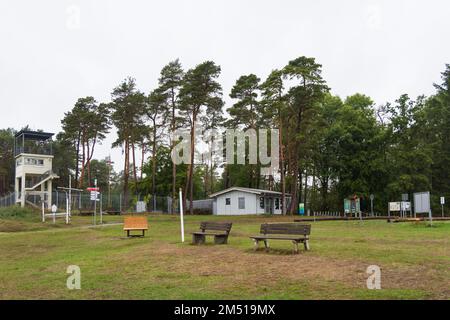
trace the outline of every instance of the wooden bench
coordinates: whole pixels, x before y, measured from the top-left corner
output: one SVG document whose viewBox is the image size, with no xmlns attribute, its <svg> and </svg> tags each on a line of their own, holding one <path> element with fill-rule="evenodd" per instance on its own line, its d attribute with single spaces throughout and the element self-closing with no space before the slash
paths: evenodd
<svg viewBox="0 0 450 320">
<path fill-rule="evenodd" d="M 254 240 L 255 246 L 255 250 L 259 249 L 259 242 L 264 240 L 265 247 L 267 251 L 269 248 L 269 239 L 278 240 L 286 240 L 291 241 L 294 245 L 294 252 L 297 253 L 299 252 L 298 247 L 298 243 L 303 243 L 305 250 L 309 250 L 309 237 L 311 230 L 311 225 L 307 224 L 293 223 L 266 223 L 261 225 L 260 234 L 255 236 L 249 237 Z"/>
<path fill-rule="evenodd" d="M 232 226 L 232 222 L 201 222 L 200 227 L 200 231 L 194 232 L 192 233 L 193 237 L 192 244 L 204 244 L 206 236 L 214 236 L 214 244 L 226 244 Z"/>
<path fill-rule="evenodd" d="M 127 237 L 133 236 L 129 234 L 132 231 L 142 231 L 142 235 L 137 235 L 144 237 L 145 235 L 145 231 L 148 230 L 148 222 L 147 217 L 143 216 L 130 216 L 124 218 L 124 223 L 123 230 L 127 232 Z"/>
</svg>

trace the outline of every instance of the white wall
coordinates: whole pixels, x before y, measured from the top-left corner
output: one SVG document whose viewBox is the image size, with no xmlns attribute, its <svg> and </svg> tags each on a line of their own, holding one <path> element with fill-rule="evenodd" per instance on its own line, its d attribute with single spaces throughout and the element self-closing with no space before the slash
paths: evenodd
<svg viewBox="0 0 450 320">
<path fill-rule="evenodd" d="M 265 214 L 265 208 L 260 208 L 260 195 L 241 191 L 231 191 L 229 192 L 215 197 L 215 205 L 213 205 L 213 214 L 224 215 L 242 215 L 261 214 Z M 281 207 L 281 196 L 273 195 L 274 203 L 274 214 L 282 214 Z M 238 205 L 238 201 L 239 197 L 245 197 L 245 209 L 239 209 Z M 275 198 L 280 198 L 280 204 L 279 209 L 275 209 Z M 230 205 L 226 205 L 226 198 L 230 198 L 231 202 Z"/>
<path fill-rule="evenodd" d="M 21 156 L 16 157 L 16 161 L 21 158 L 22 163 L 18 167 L 16 164 L 16 177 L 20 177 L 24 174 L 31 174 L 40 175 L 50 170 L 52 170 L 52 162 L 53 156 L 45 155 L 23 154 L 19 155 Z M 25 158 L 41 159 L 45 162 L 44 163 L 43 165 L 29 165 L 25 164 Z"/>
<path fill-rule="evenodd" d="M 220 195 L 216 197 L 216 205 L 217 209 L 216 214 L 221 215 L 240 215 L 257 214 L 257 200 L 259 206 L 259 197 L 255 194 L 239 191 L 233 191 Z M 239 197 L 245 198 L 245 209 L 239 209 L 238 202 Z M 226 206 L 226 198 L 230 198 L 231 204 Z"/>
</svg>

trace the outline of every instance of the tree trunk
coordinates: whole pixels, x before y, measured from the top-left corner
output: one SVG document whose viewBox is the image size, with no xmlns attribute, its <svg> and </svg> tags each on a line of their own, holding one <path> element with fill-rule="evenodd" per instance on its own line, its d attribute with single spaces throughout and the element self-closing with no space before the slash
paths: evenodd
<svg viewBox="0 0 450 320">
<path fill-rule="evenodd" d="M 128 208 L 128 189 L 129 169 L 129 142 L 127 139 L 125 142 L 125 153 L 124 172 L 124 184 L 123 188 L 124 196 L 124 202 L 125 208 Z"/>
<path fill-rule="evenodd" d="M 306 169 L 305 170 L 305 184 L 304 189 L 303 200 L 305 208 L 306 211 L 307 204 L 307 200 L 308 186 L 307 187 L 308 179 L 308 173 Z"/>
<path fill-rule="evenodd" d="M 280 179 L 282 196 L 281 200 L 282 214 L 284 215 L 286 214 L 285 201 L 285 197 L 286 189 L 285 185 L 284 168 L 284 148 L 282 134 L 282 122 L 281 115 L 279 112 L 279 139 L 280 153 L 279 157 L 280 161 L 279 167 L 280 165 Z"/>
<path fill-rule="evenodd" d="M 145 161 L 144 162 L 145 154 L 145 144 L 144 140 L 142 140 L 141 145 L 141 161 L 140 174 L 140 178 L 141 182 L 143 178 L 143 168 Z"/>
<path fill-rule="evenodd" d="M 292 183 L 292 196 L 290 210 L 290 214 L 293 215 L 296 213 L 296 209 L 298 206 L 299 195 L 298 192 L 298 179 L 297 179 L 299 171 L 298 165 L 298 161 L 294 160 L 293 163 L 292 178 L 293 176 Z"/>
<path fill-rule="evenodd" d="M 210 172 L 210 183 L 209 188 L 210 186 L 209 193 L 210 194 L 214 193 L 213 192 L 213 188 L 214 170 L 214 162 L 213 155 L 214 155 L 213 151 L 211 150 L 212 154 L 211 153 Z M 214 144 L 214 138 L 212 138 L 211 144 L 211 148 L 212 150 L 212 145 Z"/>
<path fill-rule="evenodd" d="M 139 190 L 137 176 L 136 164 L 135 155 L 135 146 L 133 141 L 131 144 L 132 148 L 132 152 L 133 168 L 133 173 L 135 186 L 135 190 L 136 194 L 139 194 Z"/>
<path fill-rule="evenodd" d="M 79 160 L 80 154 L 80 149 L 81 135 L 81 131 L 79 131 L 78 134 L 77 142 L 76 147 L 76 162 L 75 175 L 75 179 L 76 185 L 78 185 L 79 179 L 79 164 L 80 158 Z"/>
<path fill-rule="evenodd" d="M 86 158 L 87 176 L 88 180 L 87 178 L 88 183 L 87 181 L 88 186 L 90 186 L 92 185 L 91 180 L 90 160 L 90 153 L 89 140 L 87 143 L 86 150 L 87 158 Z"/>
<path fill-rule="evenodd" d="M 177 170 L 176 165 L 172 160 L 172 194 L 171 211 L 172 215 L 175 211 L 175 207 L 176 192 L 176 174 Z M 176 129 L 175 114 L 175 108 L 174 93 L 172 89 L 172 125 L 171 123 L 172 130 L 172 134 L 174 133 Z M 172 139 L 172 150 L 174 150 L 175 144 L 175 142 L 173 138 Z"/>
<path fill-rule="evenodd" d="M 84 133 L 82 136 L 82 161 L 81 174 L 78 188 L 83 188 L 84 177 L 85 171 L 85 167 L 86 151 Z"/>
<path fill-rule="evenodd" d="M 153 210 L 156 211 L 156 151 L 157 153 L 156 148 L 157 147 L 156 142 L 157 134 L 155 121 L 154 120 L 153 127 L 153 137 L 152 156 L 152 185 L 153 205 Z"/>
<path fill-rule="evenodd" d="M 193 214 L 193 169 L 194 165 L 195 145 L 195 131 L 196 117 L 196 113 L 194 113 L 193 118 L 191 133 L 191 163 L 189 167 L 189 188 L 190 196 L 189 201 L 190 199 L 189 207 L 189 211 L 192 216 Z"/>
</svg>

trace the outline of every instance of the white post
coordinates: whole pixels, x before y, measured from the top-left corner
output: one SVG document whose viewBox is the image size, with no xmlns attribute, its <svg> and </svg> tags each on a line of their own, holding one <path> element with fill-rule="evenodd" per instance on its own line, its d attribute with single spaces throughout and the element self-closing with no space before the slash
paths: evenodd
<svg viewBox="0 0 450 320">
<path fill-rule="evenodd" d="M 181 238 L 183 244 L 184 242 L 184 223 L 183 208 L 182 191 L 181 187 L 179 190 L 180 208 L 180 214 L 181 232 Z"/>
<path fill-rule="evenodd" d="M 96 211 L 97 195 L 97 189 L 96 191 L 97 185 L 97 179 L 94 179 L 95 194 L 94 205 L 94 225 L 96 225 Z"/>
<path fill-rule="evenodd" d="M 43 200 L 42 203 L 42 222 L 45 222 L 45 205 Z"/>
<path fill-rule="evenodd" d="M 56 222 L 56 210 L 52 210 L 53 212 L 52 211 L 53 215 L 53 224 L 57 223 Z"/>
<path fill-rule="evenodd" d="M 71 217 L 71 206 L 72 202 L 71 193 L 71 176 L 69 173 L 69 204 L 67 212 L 69 217 Z"/>
<path fill-rule="evenodd" d="M 66 192 L 66 224 L 70 223 L 69 222 L 69 197 Z"/>
<path fill-rule="evenodd" d="M 102 194 L 100 194 L 100 224 L 103 224 L 102 219 Z"/>
</svg>

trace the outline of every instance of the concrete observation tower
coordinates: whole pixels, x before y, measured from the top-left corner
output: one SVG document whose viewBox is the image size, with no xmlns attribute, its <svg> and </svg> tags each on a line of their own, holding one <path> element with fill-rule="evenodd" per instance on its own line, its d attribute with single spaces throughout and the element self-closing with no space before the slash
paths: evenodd
<svg viewBox="0 0 450 320">
<path fill-rule="evenodd" d="M 14 147 L 15 163 L 15 185 L 16 203 L 20 203 L 23 208 L 26 203 L 33 203 L 28 201 L 27 197 L 32 196 L 39 195 L 44 203 L 47 209 L 51 207 L 52 203 L 52 180 L 59 178 L 52 170 L 52 162 L 53 158 L 52 149 L 52 139 L 53 133 L 22 130 L 15 135 Z"/>
</svg>

